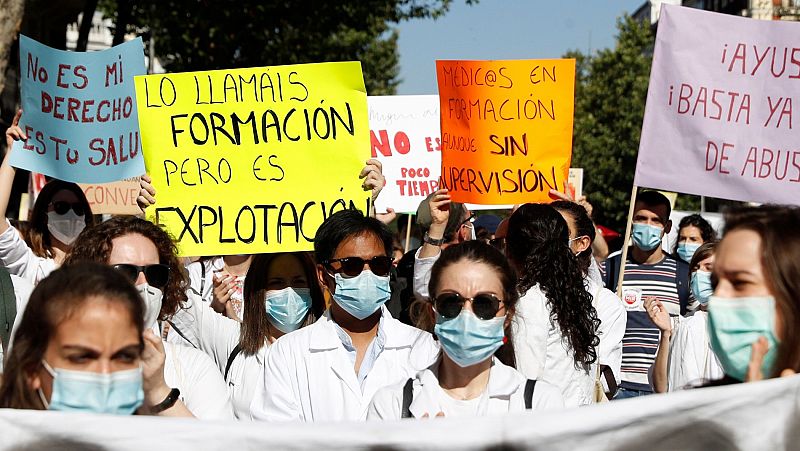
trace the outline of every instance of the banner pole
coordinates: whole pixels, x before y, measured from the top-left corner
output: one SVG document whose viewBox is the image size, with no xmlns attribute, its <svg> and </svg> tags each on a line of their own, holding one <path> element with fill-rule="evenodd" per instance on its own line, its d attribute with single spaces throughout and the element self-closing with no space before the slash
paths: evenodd
<svg viewBox="0 0 800 451">
<path fill-rule="evenodd" d="M 409 252 L 410 245 L 410 235 L 412 224 L 412 219 L 413 215 L 410 213 L 408 214 L 407 231 L 406 229 L 405 245 L 404 254 Z"/>
<path fill-rule="evenodd" d="M 618 273 L 617 292 L 618 297 L 622 298 L 622 290 L 626 264 L 632 227 L 632 222 L 638 189 L 638 185 L 634 184 L 632 190 L 629 209 L 629 213 L 627 219 L 626 230 L 623 242 L 619 274 Z"/>
</svg>

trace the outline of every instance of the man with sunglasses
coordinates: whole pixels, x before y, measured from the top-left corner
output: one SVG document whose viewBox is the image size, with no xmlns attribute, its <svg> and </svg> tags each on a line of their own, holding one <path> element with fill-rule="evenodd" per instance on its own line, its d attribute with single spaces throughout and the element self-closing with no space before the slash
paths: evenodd
<svg viewBox="0 0 800 451">
<path fill-rule="evenodd" d="M 281 337 L 271 347 L 265 366 L 263 379 L 258 382 L 251 407 L 252 419 L 271 421 L 334 421 L 366 419 L 368 405 L 377 390 L 406 379 L 435 360 L 439 349 L 430 334 L 399 322 L 390 315 L 384 304 L 390 298 L 389 273 L 391 266 L 392 235 L 381 222 L 352 209 L 330 215 L 317 232 L 314 241 L 319 283 L 330 293 L 332 301 L 328 310 L 316 323 Z"/>
<path fill-rule="evenodd" d="M 418 210 L 418 218 L 430 218 L 430 225 L 424 236 L 423 245 L 415 254 L 413 287 L 415 295 L 427 298 L 431 268 L 438 258 L 441 250 L 451 245 L 475 239 L 474 216 L 463 204 L 451 202 L 447 189 L 440 189 L 424 200 Z"/>
</svg>

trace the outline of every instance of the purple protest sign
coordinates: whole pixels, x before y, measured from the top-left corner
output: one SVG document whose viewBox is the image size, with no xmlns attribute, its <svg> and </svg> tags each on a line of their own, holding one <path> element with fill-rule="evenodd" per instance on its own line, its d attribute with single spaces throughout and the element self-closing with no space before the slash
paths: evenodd
<svg viewBox="0 0 800 451">
<path fill-rule="evenodd" d="M 664 5 L 660 18 L 634 183 L 639 186 L 742 201 L 800 204 L 800 138 L 793 116 L 793 103 L 800 103 L 800 23 L 764 21 L 712 13 L 684 7 Z"/>
</svg>

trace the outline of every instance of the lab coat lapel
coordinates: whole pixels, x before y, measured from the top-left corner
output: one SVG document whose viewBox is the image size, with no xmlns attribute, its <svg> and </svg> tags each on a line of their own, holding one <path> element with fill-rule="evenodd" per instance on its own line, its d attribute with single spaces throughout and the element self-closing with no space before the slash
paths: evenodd
<svg viewBox="0 0 800 451">
<path fill-rule="evenodd" d="M 313 326 L 320 326 L 313 331 L 310 342 L 311 361 L 313 368 L 311 374 L 325 374 L 331 370 L 354 395 L 361 396 L 361 389 L 352 363 L 337 334 L 327 311 L 324 316 Z"/>
</svg>

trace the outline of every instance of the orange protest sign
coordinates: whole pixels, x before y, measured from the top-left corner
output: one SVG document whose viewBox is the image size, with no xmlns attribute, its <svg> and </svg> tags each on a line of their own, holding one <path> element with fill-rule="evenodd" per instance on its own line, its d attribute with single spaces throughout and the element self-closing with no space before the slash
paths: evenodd
<svg viewBox="0 0 800 451">
<path fill-rule="evenodd" d="M 551 188 L 561 191 L 567 178 L 571 158 L 574 97 L 575 59 L 557 60 L 475 61 L 436 61 L 440 103 L 442 168 L 440 187 L 449 189 L 454 201 L 489 205 L 549 201 L 548 193 Z"/>
</svg>

